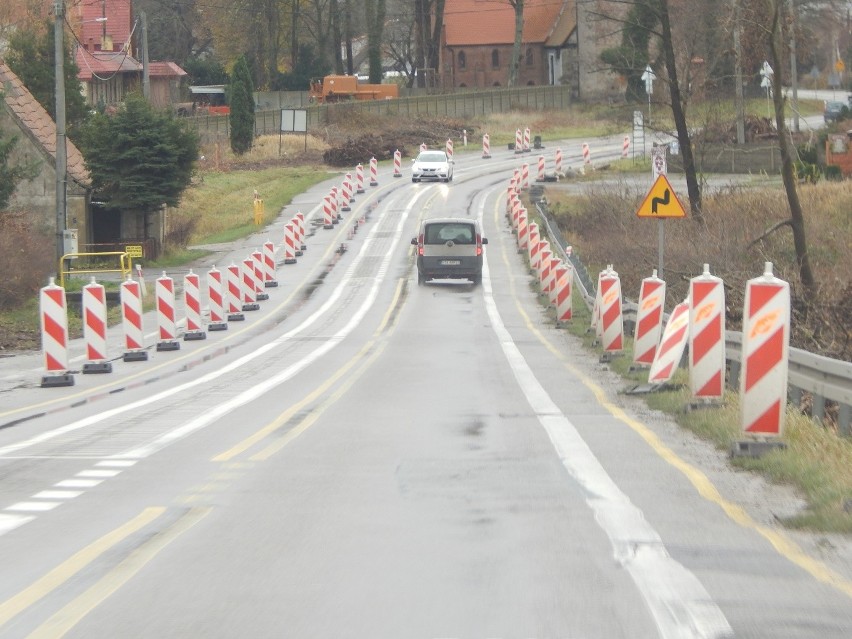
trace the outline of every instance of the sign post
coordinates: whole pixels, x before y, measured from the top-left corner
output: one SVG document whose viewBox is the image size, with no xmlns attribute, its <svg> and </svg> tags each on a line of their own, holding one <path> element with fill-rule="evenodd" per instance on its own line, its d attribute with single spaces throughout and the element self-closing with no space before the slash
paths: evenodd
<svg viewBox="0 0 852 639">
<path fill-rule="evenodd" d="M 651 97 L 653 93 L 653 83 L 656 78 L 656 76 L 650 65 L 646 65 L 646 68 L 641 76 L 641 80 L 645 83 L 645 90 L 648 97 L 649 121 L 651 120 Z"/>
<path fill-rule="evenodd" d="M 761 86 L 766 89 L 767 103 L 767 117 L 771 119 L 770 104 L 771 84 L 771 79 L 774 74 L 773 70 L 767 61 L 764 62 L 760 72 L 761 77 L 762 75 Z"/>
</svg>

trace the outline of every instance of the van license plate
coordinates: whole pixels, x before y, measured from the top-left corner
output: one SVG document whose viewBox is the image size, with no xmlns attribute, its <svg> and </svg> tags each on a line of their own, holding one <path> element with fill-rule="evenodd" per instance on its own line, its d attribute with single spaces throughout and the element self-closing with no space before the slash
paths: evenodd
<svg viewBox="0 0 852 639">
<path fill-rule="evenodd" d="M 460 260 L 443 260 L 442 259 L 441 264 L 445 266 L 453 266 L 460 265 Z"/>
</svg>

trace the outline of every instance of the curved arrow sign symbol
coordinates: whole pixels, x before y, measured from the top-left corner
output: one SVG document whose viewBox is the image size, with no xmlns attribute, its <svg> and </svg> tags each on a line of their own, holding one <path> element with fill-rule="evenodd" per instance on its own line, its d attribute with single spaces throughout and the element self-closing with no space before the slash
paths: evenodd
<svg viewBox="0 0 852 639">
<path fill-rule="evenodd" d="M 665 206 L 669 204 L 670 200 L 670 191 L 667 187 L 664 191 L 664 194 L 662 198 L 654 197 L 651 202 L 652 209 L 652 213 L 656 214 L 658 211 L 658 205 L 662 205 Z"/>
</svg>

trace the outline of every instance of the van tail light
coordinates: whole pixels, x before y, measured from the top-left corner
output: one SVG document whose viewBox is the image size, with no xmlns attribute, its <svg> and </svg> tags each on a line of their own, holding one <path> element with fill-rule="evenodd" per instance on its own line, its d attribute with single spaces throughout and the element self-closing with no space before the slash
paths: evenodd
<svg viewBox="0 0 852 639">
<path fill-rule="evenodd" d="M 424 236 L 422 233 L 418 238 L 418 255 L 423 257 L 424 253 Z"/>
<path fill-rule="evenodd" d="M 478 234 L 476 236 L 476 256 L 481 256 L 483 253 L 483 249 L 482 245 L 481 236 L 482 235 Z"/>
</svg>

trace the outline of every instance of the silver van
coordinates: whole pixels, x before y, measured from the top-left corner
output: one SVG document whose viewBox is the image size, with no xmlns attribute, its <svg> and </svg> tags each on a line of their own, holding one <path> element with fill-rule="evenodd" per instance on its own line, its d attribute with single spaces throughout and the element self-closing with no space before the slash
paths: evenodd
<svg viewBox="0 0 852 639">
<path fill-rule="evenodd" d="M 411 244 L 417 247 L 418 284 L 422 285 L 429 279 L 469 279 L 475 286 L 481 282 L 483 257 L 483 245 L 487 244 L 487 238 L 483 237 L 477 221 L 467 218 L 435 218 L 424 220 L 421 224 L 418 235 L 411 240 Z"/>
</svg>

